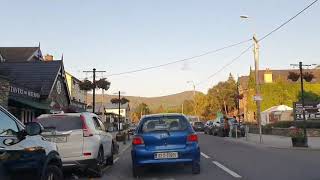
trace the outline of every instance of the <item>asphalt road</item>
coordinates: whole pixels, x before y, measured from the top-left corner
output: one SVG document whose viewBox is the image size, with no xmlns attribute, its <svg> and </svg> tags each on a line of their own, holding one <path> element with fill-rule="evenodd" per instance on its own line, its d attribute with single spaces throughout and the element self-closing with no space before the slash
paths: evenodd
<svg viewBox="0 0 320 180">
<path fill-rule="evenodd" d="M 320 180 L 320 151 L 295 150 L 270 148 L 236 142 L 232 141 L 227 138 L 214 137 L 209 135 L 199 134 L 199 139 L 202 153 L 201 166 L 201 174 L 197 175 L 192 175 L 190 166 L 177 166 L 155 167 L 145 169 L 144 174 L 138 179 L 155 180 L 183 180 L 187 179 L 194 180 L 210 180 L 214 179 L 223 180 L 241 179 L 256 180 L 311 180 Z M 130 148 L 127 148 L 120 156 L 112 167 L 107 167 L 103 179 L 108 180 L 127 180 L 134 179 L 132 176 L 131 165 Z"/>
</svg>

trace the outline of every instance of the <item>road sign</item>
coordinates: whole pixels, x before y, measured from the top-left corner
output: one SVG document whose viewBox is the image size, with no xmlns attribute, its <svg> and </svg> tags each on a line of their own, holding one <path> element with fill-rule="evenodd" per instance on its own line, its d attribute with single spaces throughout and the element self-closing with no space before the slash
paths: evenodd
<svg viewBox="0 0 320 180">
<path fill-rule="evenodd" d="M 307 120 L 320 120 L 320 102 L 306 102 L 304 106 L 305 112 L 306 121 Z M 294 105 L 294 110 L 295 120 L 299 120 L 297 121 L 303 120 L 303 110 L 301 102 L 295 102 Z"/>
<path fill-rule="evenodd" d="M 254 96 L 254 101 L 262 101 L 262 97 L 260 96 Z"/>
</svg>

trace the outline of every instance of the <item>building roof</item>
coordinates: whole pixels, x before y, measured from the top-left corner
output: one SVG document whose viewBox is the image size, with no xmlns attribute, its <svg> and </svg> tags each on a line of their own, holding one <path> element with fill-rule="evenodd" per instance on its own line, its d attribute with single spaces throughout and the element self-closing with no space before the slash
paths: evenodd
<svg viewBox="0 0 320 180">
<path fill-rule="evenodd" d="M 63 61 L 51 61 L 47 62 L 43 61 L 29 63 L 28 62 L 18 63 L 0 63 L 0 74 L 4 75 L 8 77 L 12 83 L 27 87 L 38 92 L 43 96 L 47 96 L 49 95 L 56 78 L 59 72 L 63 66 Z"/>
<path fill-rule="evenodd" d="M 38 59 L 39 61 L 40 57 L 42 60 L 42 56 L 41 51 L 39 47 L 0 47 L 0 61 L 2 58 L 3 62 L 8 62 L 12 63 L 17 62 L 23 62 L 32 61 Z"/>
<path fill-rule="evenodd" d="M 247 87 L 249 80 L 249 76 L 242 76 L 238 78 L 238 80 L 240 87 Z"/>
<path fill-rule="evenodd" d="M 118 109 L 119 108 L 119 104 L 117 103 L 108 103 L 105 105 L 105 109 Z M 130 109 L 129 104 L 130 103 L 124 103 L 126 104 L 121 104 L 120 109 Z"/>
</svg>

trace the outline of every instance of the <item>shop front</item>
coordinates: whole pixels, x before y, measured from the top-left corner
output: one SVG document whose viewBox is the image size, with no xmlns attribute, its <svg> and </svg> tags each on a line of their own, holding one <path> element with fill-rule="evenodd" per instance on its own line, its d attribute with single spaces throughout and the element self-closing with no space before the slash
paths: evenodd
<svg viewBox="0 0 320 180">
<path fill-rule="evenodd" d="M 20 86 L 18 85 L 10 84 L 9 90 L 8 105 L 8 110 L 18 118 L 21 122 L 26 123 L 33 121 L 36 117 L 44 113 L 45 113 L 49 112 L 50 108 L 48 103 L 47 102 L 40 99 L 40 93 L 25 87 Z"/>
</svg>

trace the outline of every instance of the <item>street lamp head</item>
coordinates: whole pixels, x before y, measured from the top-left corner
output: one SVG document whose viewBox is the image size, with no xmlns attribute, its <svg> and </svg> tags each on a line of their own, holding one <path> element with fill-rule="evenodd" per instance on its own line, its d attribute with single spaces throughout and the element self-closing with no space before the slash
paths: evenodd
<svg viewBox="0 0 320 180">
<path fill-rule="evenodd" d="M 249 16 L 245 15 L 241 15 L 240 18 L 243 19 L 249 19 Z"/>
</svg>

